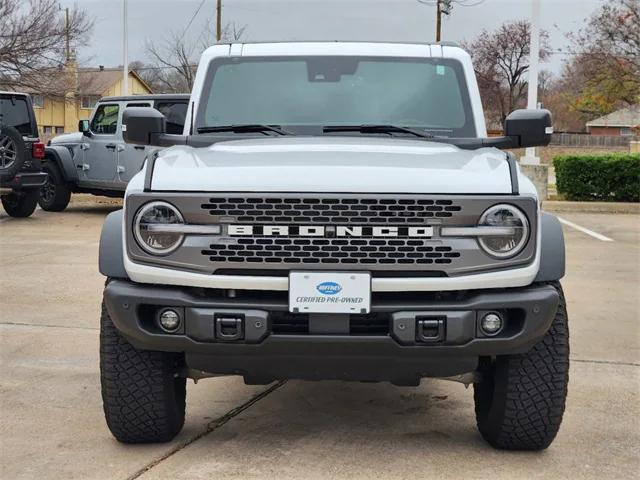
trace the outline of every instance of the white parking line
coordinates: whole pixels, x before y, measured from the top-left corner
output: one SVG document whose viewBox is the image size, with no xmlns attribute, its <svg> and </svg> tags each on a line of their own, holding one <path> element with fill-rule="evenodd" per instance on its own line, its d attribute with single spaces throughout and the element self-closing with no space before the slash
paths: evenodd
<svg viewBox="0 0 640 480">
<path fill-rule="evenodd" d="M 559 217 L 558 218 L 561 223 L 577 230 L 593 237 L 601 241 L 608 242 L 613 242 L 614 240 L 610 238 L 598 233 L 576 224 Z"/>
</svg>

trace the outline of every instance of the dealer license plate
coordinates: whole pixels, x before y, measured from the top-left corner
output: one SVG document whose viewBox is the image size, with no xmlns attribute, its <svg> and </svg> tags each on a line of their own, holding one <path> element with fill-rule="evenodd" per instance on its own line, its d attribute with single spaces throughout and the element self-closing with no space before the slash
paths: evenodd
<svg viewBox="0 0 640 480">
<path fill-rule="evenodd" d="M 289 278 L 289 311 L 295 313 L 369 313 L 371 300 L 371 273 L 325 272 L 291 272 Z"/>
</svg>

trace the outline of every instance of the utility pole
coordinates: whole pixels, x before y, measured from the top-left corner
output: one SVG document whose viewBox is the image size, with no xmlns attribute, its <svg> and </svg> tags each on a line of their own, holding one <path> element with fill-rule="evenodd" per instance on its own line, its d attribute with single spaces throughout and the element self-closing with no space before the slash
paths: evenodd
<svg viewBox="0 0 640 480">
<path fill-rule="evenodd" d="M 465 7 L 475 6 L 484 2 L 486 0 L 417 0 L 419 3 L 431 6 L 436 6 L 437 13 L 436 16 L 436 42 L 440 42 L 442 39 L 442 17 L 451 15 L 455 3 L 456 4 Z"/>
<path fill-rule="evenodd" d="M 222 32 L 222 0 L 217 0 L 216 17 L 216 38 L 217 42 L 221 42 Z"/>
<path fill-rule="evenodd" d="M 436 42 L 440 42 L 441 41 L 441 37 L 442 15 L 442 0 L 436 0 L 437 11 L 436 26 Z"/>
<path fill-rule="evenodd" d="M 540 0 L 532 0 L 531 27 L 530 52 L 528 87 L 528 100 L 527 109 L 536 109 L 538 106 L 538 87 L 539 65 L 540 35 L 540 11 L 541 9 Z M 536 147 L 531 147 L 526 149 L 526 154 L 521 160 L 521 164 L 540 165 L 540 158 L 536 156 Z"/>
<path fill-rule="evenodd" d="M 127 0 L 123 0 L 123 80 L 122 95 L 129 95 L 129 71 L 128 64 L 129 66 L 128 57 L 128 15 Z"/>
<path fill-rule="evenodd" d="M 70 47 L 70 25 L 69 10 L 68 6 L 65 10 L 65 38 L 66 42 L 65 49 L 65 58 L 67 64 L 70 60 L 71 56 Z"/>
</svg>

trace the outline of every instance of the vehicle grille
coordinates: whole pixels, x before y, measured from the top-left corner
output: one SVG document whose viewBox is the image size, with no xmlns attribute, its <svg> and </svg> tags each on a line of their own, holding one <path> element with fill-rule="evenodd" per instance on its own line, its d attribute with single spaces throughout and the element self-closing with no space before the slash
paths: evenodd
<svg viewBox="0 0 640 480">
<path fill-rule="evenodd" d="M 449 246 L 428 246 L 429 240 L 395 239 L 314 238 L 310 239 L 278 238 L 240 238 L 235 245 L 226 244 L 222 245 L 212 244 L 208 250 L 203 250 L 202 254 L 209 257 L 210 262 L 251 263 L 318 264 L 409 265 L 450 264 L 454 259 L 461 256 L 460 252 L 455 251 Z"/>
<path fill-rule="evenodd" d="M 187 224 L 200 225 L 221 225 L 220 234 L 187 235 L 180 247 L 170 254 L 162 257 L 154 257 L 141 250 L 130 232 L 127 241 L 130 257 L 135 261 L 181 270 L 220 275 L 280 276 L 293 270 L 368 271 L 374 276 L 412 274 L 422 276 L 436 274 L 444 276 L 467 275 L 474 272 L 511 268 L 532 261 L 536 245 L 532 241 L 522 253 L 511 259 L 495 259 L 485 254 L 474 237 L 441 237 L 441 228 L 475 226 L 484 211 L 492 205 L 506 201 L 522 208 L 530 220 L 532 240 L 536 238 L 536 202 L 533 198 L 511 196 L 469 195 L 446 196 L 442 195 L 370 193 L 207 193 L 174 193 L 160 192 L 129 195 L 127 202 L 128 222 L 133 223 L 135 212 L 144 204 L 155 198 L 172 203 L 180 209 Z M 300 234 L 302 225 L 324 227 L 317 236 Z M 428 237 L 412 232 L 411 227 L 431 227 L 434 235 Z M 265 229 L 265 225 L 288 227 L 287 233 Z M 237 233 L 244 230 L 231 230 L 232 226 L 247 226 L 246 234 Z M 349 227 L 349 234 L 339 230 L 340 226 Z M 361 227 L 360 235 L 353 233 L 356 227 Z"/>
<path fill-rule="evenodd" d="M 283 223 L 291 225 L 300 224 L 310 225 L 319 223 L 371 225 L 382 224 L 407 225 L 413 223 L 422 224 L 426 218 L 449 218 L 462 211 L 462 206 L 451 200 L 443 199 L 345 198 L 302 198 L 252 197 L 246 198 L 226 197 L 224 198 L 210 198 L 208 203 L 201 204 L 202 209 L 207 210 L 210 215 L 221 218 L 232 218 L 236 221 L 258 224 Z"/>
</svg>

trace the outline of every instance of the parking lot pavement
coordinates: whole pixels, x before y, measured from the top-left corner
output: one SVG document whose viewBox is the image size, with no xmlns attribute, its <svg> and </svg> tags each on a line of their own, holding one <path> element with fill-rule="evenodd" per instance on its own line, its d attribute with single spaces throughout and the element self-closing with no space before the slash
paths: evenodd
<svg viewBox="0 0 640 480">
<path fill-rule="evenodd" d="M 156 446 L 121 446 L 110 436 L 102 418 L 98 366 L 98 319 L 103 278 L 97 273 L 97 244 L 103 216 L 115 207 L 91 204 L 74 204 L 61 215 L 38 211 L 31 219 L 12 220 L 0 209 L 0 435 L 1 479 L 76 479 L 343 478 L 638 478 L 640 442 L 640 217 L 630 215 L 562 214 L 565 220 L 613 239 L 607 243 L 567 226 L 568 272 L 564 282 L 570 316 L 572 360 L 567 415 L 556 442 L 543 453 L 495 452 L 482 441 L 474 424 L 472 391 L 459 384 L 426 379 L 419 388 L 400 388 L 385 384 L 292 381 L 270 387 L 248 387 L 237 377 L 204 380 L 197 385 L 188 384 L 187 427 L 173 443 Z"/>
</svg>

